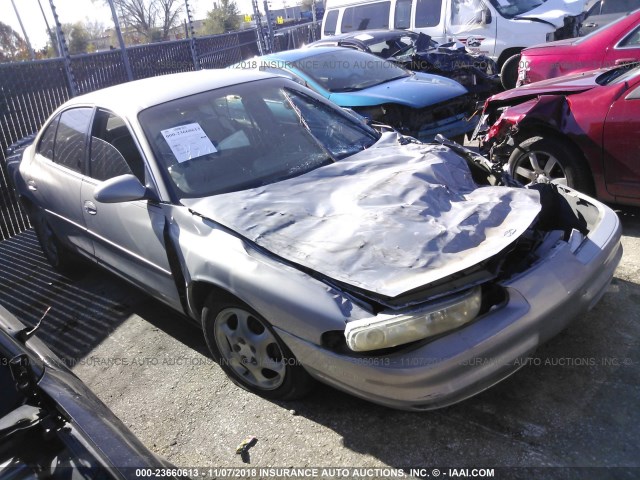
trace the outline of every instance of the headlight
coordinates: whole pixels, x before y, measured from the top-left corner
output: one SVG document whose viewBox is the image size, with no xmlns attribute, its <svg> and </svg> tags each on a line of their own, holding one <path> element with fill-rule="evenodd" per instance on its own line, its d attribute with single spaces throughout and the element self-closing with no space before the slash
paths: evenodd
<svg viewBox="0 0 640 480">
<path fill-rule="evenodd" d="M 354 351 L 366 351 L 387 348 L 411 342 L 439 334 L 456 328 L 469 322 L 475 318 L 480 310 L 482 298 L 480 287 L 476 287 L 462 296 L 440 303 L 410 314 L 400 315 L 378 315 L 374 317 L 349 322 L 345 330 L 346 341 L 350 349 Z"/>
<path fill-rule="evenodd" d="M 546 42 L 550 42 L 555 40 L 555 32 L 551 32 L 546 34 Z"/>
</svg>

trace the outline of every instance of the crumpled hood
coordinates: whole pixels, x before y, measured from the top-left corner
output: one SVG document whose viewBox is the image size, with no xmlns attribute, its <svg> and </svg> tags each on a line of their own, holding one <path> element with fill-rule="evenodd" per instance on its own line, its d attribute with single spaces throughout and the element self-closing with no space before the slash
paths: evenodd
<svg viewBox="0 0 640 480">
<path fill-rule="evenodd" d="M 184 199 L 183 203 L 197 213 L 220 223 L 277 255 L 339 281 L 385 296 L 394 297 L 470 267 L 502 251 L 527 229 L 541 209 L 537 191 L 500 187 L 476 188 L 465 160 L 444 146 L 420 144 L 399 145 L 397 133 L 386 133 L 374 146 L 348 158 L 297 177 L 263 187 L 198 199 Z"/>
<path fill-rule="evenodd" d="M 530 19 L 534 18 L 548 22 L 552 24 L 557 28 L 564 26 L 564 18 L 568 16 L 575 16 L 579 15 L 583 12 L 585 4 L 585 0 L 547 0 L 537 7 L 514 18 L 517 19 Z"/>
<path fill-rule="evenodd" d="M 540 95 L 568 95 L 581 93 L 592 89 L 598 86 L 597 78 L 604 73 L 606 69 L 588 71 L 540 81 L 502 92 L 493 96 L 488 99 L 489 104 L 498 104 L 507 103 L 512 100 L 516 99 L 533 97 Z"/>
<path fill-rule="evenodd" d="M 422 73 L 415 73 L 410 76 L 354 92 L 339 92 L 330 94 L 329 99 L 340 106 L 345 107 L 363 107 L 394 103 L 415 108 L 422 108 L 440 103 L 453 98 L 466 94 L 467 90 L 457 82 L 451 79 L 441 76 Z"/>
</svg>

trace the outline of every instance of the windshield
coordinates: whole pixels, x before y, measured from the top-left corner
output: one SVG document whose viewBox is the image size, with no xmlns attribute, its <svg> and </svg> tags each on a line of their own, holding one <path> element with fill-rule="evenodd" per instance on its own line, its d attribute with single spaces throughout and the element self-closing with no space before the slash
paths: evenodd
<svg viewBox="0 0 640 480">
<path fill-rule="evenodd" d="M 367 53 L 346 49 L 340 49 L 335 51 L 319 54 L 296 62 L 292 62 L 292 66 L 298 69 L 331 93 L 356 91 L 382 84 L 397 79 L 409 76 L 409 72 L 389 62 Z"/>
<path fill-rule="evenodd" d="M 196 198 L 256 187 L 303 174 L 319 167 L 354 154 L 372 145 L 379 138 L 376 132 L 346 113 L 294 88 L 286 87 L 294 83 L 281 79 L 269 79 L 263 81 L 237 85 L 205 92 L 171 101 L 142 111 L 139 115 L 139 119 L 159 164 L 163 167 L 180 198 Z"/>
<path fill-rule="evenodd" d="M 504 17 L 509 19 L 518 16 L 520 16 L 543 4 L 545 0 L 490 0 L 491 5 Z"/>
</svg>

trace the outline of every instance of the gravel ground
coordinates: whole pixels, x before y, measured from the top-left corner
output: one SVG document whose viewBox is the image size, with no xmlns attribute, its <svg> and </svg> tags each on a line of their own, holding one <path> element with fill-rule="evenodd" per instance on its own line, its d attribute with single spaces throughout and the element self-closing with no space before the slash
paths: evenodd
<svg viewBox="0 0 640 480">
<path fill-rule="evenodd" d="M 441 476 L 456 476 L 449 468 L 502 468 L 496 478 L 531 478 L 532 472 L 521 467 L 609 467 L 589 470 L 547 468 L 535 470 L 535 478 L 639 478 L 640 469 L 617 469 L 612 467 L 640 467 L 640 347 L 640 210 L 628 208 L 619 211 L 623 224 L 625 254 L 609 290 L 592 312 L 578 319 L 538 351 L 529 365 L 495 387 L 458 405 L 425 413 L 395 411 L 369 403 L 319 384 L 306 400 L 287 403 L 269 401 L 246 392 L 231 383 L 209 357 L 200 331 L 181 317 L 103 271 L 89 269 L 71 280 L 55 273 L 47 266 L 31 231 L 0 244 L 0 303 L 27 323 L 34 324 L 47 304 L 54 307 L 40 335 L 126 424 L 149 448 L 180 467 L 220 468 L 370 467 L 341 476 L 384 477 L 394 472 L 374 469 L 416 467 L 441 470 Z M 234 454 L 237 445 L 251 434 L 259 439 L 246 458 Z"/>
</svg>

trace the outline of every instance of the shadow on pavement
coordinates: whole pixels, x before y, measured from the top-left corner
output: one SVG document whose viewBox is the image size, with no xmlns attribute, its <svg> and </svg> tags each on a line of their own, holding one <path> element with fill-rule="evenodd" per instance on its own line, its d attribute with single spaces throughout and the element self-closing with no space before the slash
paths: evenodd
<svg viewBox="0 0 640 480">
<path fill-rule="evenodd" d="M 87 263 L 71 278 L 61 275 L 52 269 L 43 255 L 33 231 L 28 231 L 0 243 L 0 303 L 24 323 L 32 326 L 36 324 L 47 308 L 51 306 L 38 335 L 55 353 L 70 364 L 86 355 L 129 317 L 135 313 L 200 353 L 205 353 L 207 349 L 199 329 L 182 316 L 107 272 Z"/>
</svg>

